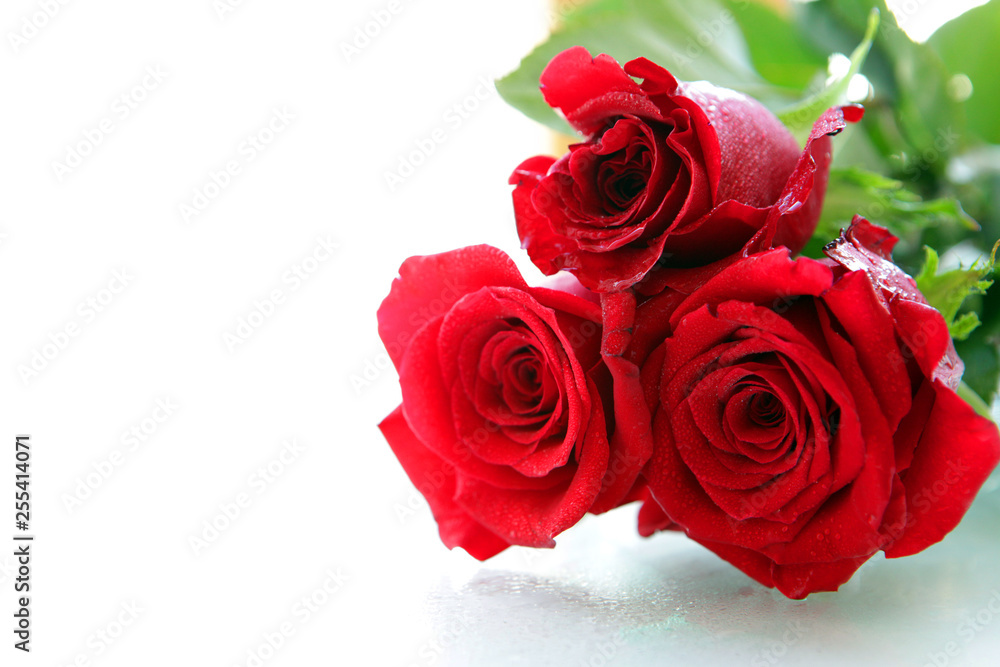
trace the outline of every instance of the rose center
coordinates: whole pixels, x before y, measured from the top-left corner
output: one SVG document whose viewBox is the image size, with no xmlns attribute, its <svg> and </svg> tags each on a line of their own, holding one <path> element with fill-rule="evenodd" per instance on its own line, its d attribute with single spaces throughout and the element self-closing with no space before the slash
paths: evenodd
<svg viewBox="0 0 1000 667">
<path fill-rule="evenodd" d="M 752 376 L 737 384 L 726 395 L 722 408 L 723 430 L 725 441 L 719 443 L 725 451 L 735 455 L 740 455 L 759 464 L 768 465 L 795 451 L 796 445 L 795 430 L 799 420 L 788 413 L 789 407 L 768 380 L 762 377 Z M 782 383 L 781 375 L 762 369 L 771 380 Z"/>
<path fill-rule="evenodd" d="M 748 404 L 748 416 L 757 425 L 768 428 L 780 425 L 785 420 L 785 410 L 783 405 L 779 399 L 773 394 L 769 392 L 760 392 L 753 395 Z"/>
<path fill-rule="evenodd" d="M 602 162 L 598 172 L 598 187 L 605 195 L 607 203 L 620 212 L 628 209 L 639 195 L 643 193 L 647 186 L 652 168 L 650 152 L 646 146 L 639 144 L 632 144 Z"/>
<path fill-rule="evenodd" d="M 514 385 L 518 392 L 525 396 L 535 396 L 541 391 L 541 385 L 539 379 L 539 367 L 538 360 L 533 357 L 526 357 L 518 360 L 515 364 L 509 377 L 509 381 Z M 529 352 L 525 348 L 524 352 Z"/>
<path fill-rule="evenodd" d="M 630 172 L 622 175 L 614 181 L 613 186 L 615 193 L 620 200 L 629 202 L 642 192 L 646 183 L 646 178 L 641 174 Z"/>
<path fill-rule="evenodd" d="M 495 375 L 499 397 L 502 402 L 513 415 L 541 417 L 552 410 L 559 393 L 558 388 L 538 350 L 532 345 L 524 345 L 511 351 L 508 356 L 496 359 Z"/>
</svg>

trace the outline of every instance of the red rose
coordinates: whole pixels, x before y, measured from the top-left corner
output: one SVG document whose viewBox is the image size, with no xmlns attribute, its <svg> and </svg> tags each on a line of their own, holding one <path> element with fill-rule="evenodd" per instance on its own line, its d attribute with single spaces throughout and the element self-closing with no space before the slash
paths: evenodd
<svg viewBox="0 0 1000 667">
<path fill-rule="evenodd" d="M 913 554 L 941 540 L 957 524 L 1000 457 L 1000 436 L 993 422 L 978 415 L 954 392 L 963 370 L 942 315 L 928 305 L 913 281 L 889 259 L 896 237 L 858 217 L 848 231 L 828 247 L 829 260 L 791 259 L 786 248 L 772 250 L 736 261 L 686 298 L 667 292 L 638 307 L 635 332 L 627 356 L 641 367 L 641 385 L 651 417 L 654 452 L 643 474 L 662 512 L 653 507 L 643 510 L 641 533 L 673 526 L 761 582 L 796 600 L 816 591 L 835 590 L 880 549 L 890 558 Z"/>
<path fill-rule="evenodd" d="M 553 537 L 577 522 L 588 512 L 603 512 L 624 501 L 649 453 L 630 446 L 625 429 L 610 435 L 601 391 L 610 392 L 610 377 L 600 358 L 601 310 L 593 301 L 567 291 L 527 286 L 509 257 L 492 246 L 476 246 L 441 254 L 407 259 L 378 313 L 379 333 L 399 373 L 403 404 L 379 426 L 412 481 L 429 502 L 445 545 L 462 547 L 481 561 L 512 545 L 552 547 Z"/>
<path fill-rule="evenodd" d="M 658 262 L 669 267 L 699 267 L 735 255 L 783 244 L 796 251 L 805 245 L 816 225 L 825 191 L 830 159 L 829 135 L 844 128 L 843 112 L 836 108 L 818 122 L 804 153 L 782 123 L 758 102 L 739 93 L 703 82 L 679 83 L 669 72 L 641 57 L 622 66 L 606 54 L 592 58 L 586 49 L 576 46 L 556 56 L 541 74 L 542 94 L 585 138 L 560 159 L 540 156 L 525 160 L 510 178 L 519 235 L 533 262 L 548 276 L 565 269 L 573 272 L 586 287 L 603 292 L 618 292 L 640 281 Z M 860 117 L 859 109 L 849 110 L 850 121 Z"/>
</svg>

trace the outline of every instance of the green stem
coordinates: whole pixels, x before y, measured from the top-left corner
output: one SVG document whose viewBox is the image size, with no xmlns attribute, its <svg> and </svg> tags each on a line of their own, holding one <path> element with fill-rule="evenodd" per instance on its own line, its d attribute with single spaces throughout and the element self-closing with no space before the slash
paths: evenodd
<svg viewBox="0 0 1000 667">
<path fill-rule="evenodd" d="M 873 8 L 868 17 L 866 32 L 862 41 L 854 50 L 850 57 L 850 67 L 846 74 L 838 80 L 829 82 L 824 89 L 802 101 L 777 113 L 778 118 L 795 134 L 805 138 L 815 120 L 830 107 L 843 103 L 852 78 L 860 71 L 874 41 L 880 18 L 878 8 Z"/>
<path fill-rule="evenodd" d="M 965 382 L 961 382 L 955 392 L 972 407 L 977 414 L 992 420 L 992 412 L 989 405 L 970 387 Z"/>
</svg>

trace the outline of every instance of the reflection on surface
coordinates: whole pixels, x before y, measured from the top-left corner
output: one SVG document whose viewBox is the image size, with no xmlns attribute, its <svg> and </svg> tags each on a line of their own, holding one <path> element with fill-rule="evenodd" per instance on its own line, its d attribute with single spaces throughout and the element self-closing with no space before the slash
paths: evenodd
<svg viewBox="0 0 1000 667">
<path fill-rule="evenodd" d="M 916 556 L 894 560 L 872 558 L 839 593 L 817 593 L 802 601 L 792 601 L 762 586 L 681 535 L 662 534 L 646 541 L 629 534 L 634 514 L 622 509 L 612 529 L 623 532 L 609 537 L 608 516 L 577 526 L 578 535 L 564 535 L 555 551 L 513 550 L 481 566 L 472 576 L 442 581 L 427 599 L 435 627 L 444 649 L 443 664 L 665 665 L 676 664 L 821 665 L 825 664 L 944 665 L 996 664 L 1000 642 L 1000 489 L 984 490 L 962 524 L 945 541 Z"/>
</svg>

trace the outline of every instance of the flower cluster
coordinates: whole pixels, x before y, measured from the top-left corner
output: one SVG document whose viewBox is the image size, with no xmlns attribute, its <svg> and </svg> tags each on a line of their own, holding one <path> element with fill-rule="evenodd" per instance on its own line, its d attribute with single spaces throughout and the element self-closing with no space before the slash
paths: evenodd
<svg viewBox="0 0 1000 667">
<path fill-rule="evenodd" d="M 510 176 L 518 234 L 533 263 L 552 279 L 544 286 L 528 286 L 509 257 L 493 247 L 478 246 L 406 260 L 378 314 L 379 331 L 399 374 L 403 403 L 379 425 L 389 445 L 433 511 L 443 542 L 485 560 L 510 546 L 553 547 L 554 537 L 586 516 L 640 501 L 638 532 L 681 531 L 760 582 L 794 598 L 836 589 L 878 550 L 893 558 L 913 554 L 939 541 L 956 526 L 1000 457 L 999 430 L 955 393 L 963 371 L 945 321 L 891 258 L 895 236 L 859 217 L 825 247 L 825 260 L 795 257 L 815 232 L 829 173 L 831 137 L 862 116 L 860 107 L 834 107 L 818 118 L 803 149 L 775 115 L 747 96 L 702 82 L 679 82 L 664 69 L 641 57 L 624 65 L 577 47 L 555 56 L 540 78 L 543 95 L 584 138 L 559 159 L 541 156 L 523 161 Z"/>
</svg>

